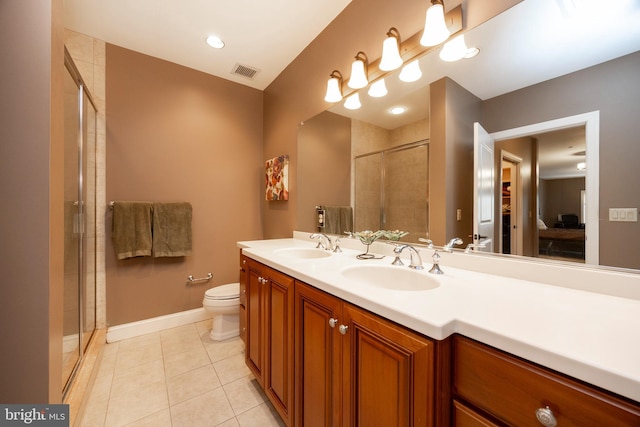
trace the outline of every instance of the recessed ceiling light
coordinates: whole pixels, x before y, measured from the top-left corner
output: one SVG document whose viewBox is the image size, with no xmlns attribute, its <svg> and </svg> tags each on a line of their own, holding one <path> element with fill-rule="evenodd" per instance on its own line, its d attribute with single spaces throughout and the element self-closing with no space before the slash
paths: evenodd
<svg viewBox="0 0 640 427">
<path fill-rule="evenodd" d="M 396 106 L 398 107 L 394 107 L 389 110 L 392 114 L 397 115 L 404 113 L 406 110 L 406 108 L 401 106 Z"/>
<path fill-rule="evenodd" d="M 218 38 L 220 37 L 213 35 L 211 35 L 207 37 L 206 41 L 208 45 L 214 48 L 219 49 L 223 48 L 225 45 L 221 38 Z"/>
</svg>

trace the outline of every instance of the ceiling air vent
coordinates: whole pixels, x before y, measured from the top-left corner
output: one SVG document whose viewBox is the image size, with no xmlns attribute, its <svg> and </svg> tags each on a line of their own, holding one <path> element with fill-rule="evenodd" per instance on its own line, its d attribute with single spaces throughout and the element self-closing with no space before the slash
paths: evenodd
<svg viewBox="0 0 640 427">
<path fill-rule="evenodd" d="M 260 70 L 257 69 L 246 65 L 236 63 L 231 72 L 233 74 L 249 79 L 253 79 L 254 77 Z"/>
</svg>

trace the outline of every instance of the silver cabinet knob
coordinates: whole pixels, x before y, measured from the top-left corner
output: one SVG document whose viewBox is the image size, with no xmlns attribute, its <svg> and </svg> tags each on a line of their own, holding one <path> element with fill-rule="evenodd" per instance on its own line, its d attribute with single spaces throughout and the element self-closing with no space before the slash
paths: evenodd
<svg viewBox="0 0 640 427">
<path fill-rule="evenodd" d="M 331 319 L 330 317 L 329 322 L 330 327 L 334 328 L 336 325 L 338 321 L 338 319 L 332 318 Z"/>
<path fill-rule="evenodd" d="M 343 335 L 345 335 L 346 334 L 348 330 L 348 326 L 344 325 L 340 325 L 339 328 L 339 332 Z"/>
<path fill-rule="evenodd" d="M 557 423 L 556 419 L 551 409 L 548 406 L 544 408 L 540 408 L 536 410 L 536 418 L 543 426 L 548 427 L 556 427 Z"/>
</svg>

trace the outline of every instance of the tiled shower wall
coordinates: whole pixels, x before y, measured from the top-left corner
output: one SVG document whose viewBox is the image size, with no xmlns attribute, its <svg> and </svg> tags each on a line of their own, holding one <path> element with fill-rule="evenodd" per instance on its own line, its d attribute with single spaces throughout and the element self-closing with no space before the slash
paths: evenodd
<svg viewBox="0 0 640 427">
<path fill-rule="evenodd" d="M 105 111 L 106 99 L 105 87 L 106 65 L 106 57 L 105 42 L 70 30 L 65 30 L 65 45 L 72 57 L 97 107 L 97 121 L 96 126 L 97 140 L 95 170 L 96 174 L 96 275 L 96 329 L 106 328 L 106 296 L 105 273 L 105 216 L 107 205 L 105 194 L 105 171 L 106 127 Z"/>
</svg>

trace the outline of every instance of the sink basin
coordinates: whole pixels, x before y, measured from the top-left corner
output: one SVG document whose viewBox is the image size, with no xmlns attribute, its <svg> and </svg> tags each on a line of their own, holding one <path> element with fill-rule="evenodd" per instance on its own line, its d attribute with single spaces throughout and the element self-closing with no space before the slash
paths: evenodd
<svg viewBox="0 0 640 427">
<path fill-rule="evenodd" d="M 316 248 L 284 248 L 273 251 L 280 255 L 292 258 L 303 259 L 308 259 L 323 258 L 331 256 L 331 253 L 322 249 Z"/>
<path fill-rule="evenodd" d="M 390 290 L 407 291 L 425 291 L 437 288 L 439 284 L 437 280 L 429 275 L 425 270 L 418 271 L 407 268 L 409 267 L 377 265 L 360 265 L 343 268 L 340 272 L 345 278 L 373 286 Z"/>
</svg>

